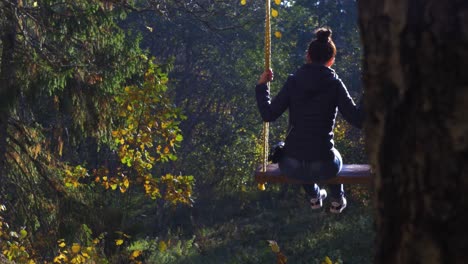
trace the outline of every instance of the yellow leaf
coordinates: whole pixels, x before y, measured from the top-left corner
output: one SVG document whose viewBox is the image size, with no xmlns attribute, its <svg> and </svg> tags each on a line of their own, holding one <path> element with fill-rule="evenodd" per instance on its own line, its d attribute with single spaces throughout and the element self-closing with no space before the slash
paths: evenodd
<svg viewBox="0 0 468 264">
<path fill-rule="evenodd" d="M 131 256 L 134 258 L 136 258 L 140 256 L 142 252 L 143 251 L 137 250 L 136 250 L 132 252 Z"/>
<path fill-rule="evenodd" d="M 331 260 L 328 256 L 326 256 L 324 262 L 326 264 L 333 264 Z"/>
<path fill-rule="evenodd" d="M 65 247 L 66 245 L 66 243 L 62 241 L 63 242 L 61 242 L 57 245 L 61 248 Z"/>
<path fill-rule="evenodd" d="M 269 245 L 274 253 L 279 253 L 280 251 L 280 249 L 276 241 L 270 240 L 268 240 Z"/>
<path fill-rule="evenodd" d="M 114 183 L 110 185 L 110 186 L 112 190 L 116 190 L 118 186 L 118 184 Z"/>
<path fill-rule="evenodd" d="M 246 0 L 241 0 L 241 5 L 246 5 Z"/>
<path fill-rule="evenodd" d="M 281 0 L 275 0 L 275 4 L 278 5 L 282 4 L 281 3 Z"/>
<path fill-rule="evenodd" d="M 38 3 L 36 1 L 34 2 L 33 3 L 33 7 L 38 7 Z"/>
<path fill-rule="evenodd" d="M 264 191 L 266 189 L 265 184 L 266 183 L 259 183 L 257 186 L 259 190 Z"/>
<path fill-rule="evenodd" d="M 124 240 L 122 239 L 116 239 L 115 242 L 116 245 L 119 246 L 123 244 L 124 242 Z"/>
<path fill-rule="evenodd" d="M 164 241 L 160 241 L 158 245 L 159 250 L 162 252 L 166 251 L 167 249 L 167 245 Z"/>
<path fill-rule="evenodd" d="M 271 11 L 271 12 L 272 17 L 276 17 L 280 14 L 279 13 L 276 9 L 272 8 Z"/>
<path fill-rule="evenodd" d="M 63 253 L 60 253 L 60 255 L 55 257 L 53 261 L 55 263 L 62 263 L 63 260 L 65 263 L 69 260 L 68 259 Z"/>
<path fill-rule="evenodd" d="M 129 88 L 128 86 L 124 88 L 125 92 L 127 92 L 127 94 L 130 90 L 130 86 Z"/>
<path fill-rule="evenodd" d="M 128 179 L 126 177 L 123 182 L 124 187 L 128 188 L 130 183 Z"/>
<path fill-rule="evenodd" d="M 277 39 L 278 37 L 278 39 L 282 37 L 282 33 L 280 31 L 276 31 L 274 34 Z"/>
<path fill-rule="evenodd" d="M 81 247 L 79 244 L 75 243 L 74 242 L 71 248 L 72 253 L 77 254 L 79 251 L 80 253 Z"/>
</svg>

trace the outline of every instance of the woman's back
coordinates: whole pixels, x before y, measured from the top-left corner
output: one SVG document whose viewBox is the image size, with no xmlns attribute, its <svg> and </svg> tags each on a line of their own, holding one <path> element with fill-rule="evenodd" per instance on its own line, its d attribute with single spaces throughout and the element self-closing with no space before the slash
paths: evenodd
<svg viewBox="0 0 468 264">
<path fill-rule="evenodd" d="M 337 107 L 348 122 L 355 126 L 360 127 L 361 121 L 361 116 L 358 111 L 346 88 L 333 69 L 323 65 L 308 63 L 298 69 L 294 75 L 290 75 L 284 86 L 275 98 L 270 102 L 269 91 L 261 86 L 257 86 L 256 93 L 258 105 L 262 118 L 266 121 L 273 121 L 281 115 L 285 110 L 289 108 L 289 120 L 290 132 L 286 140 L 286 154 L 294 159 L 311 161 L 320 160 L 332 160 L 334 156 L 332 150 L 334 146 L 333 139 L 333 130 L 337 111 Z"/>
<path fill-rule="evenodd" d="M 314 160 L 329 159 L 333 158 L 331 151 L 333 144 L 332 140 L 334 123 L 336 115 L 337 101 L 337 91 L 336 87 L 339 82 L 333 70 L 322 65 L 316 64 L 305 64 L 291 77 L 293 80 L 289 89 L 289 121 L 292 128 L 290 134 L 286 140 L 286 152 L 290 156 L 300 160 Z"/>
</svg>

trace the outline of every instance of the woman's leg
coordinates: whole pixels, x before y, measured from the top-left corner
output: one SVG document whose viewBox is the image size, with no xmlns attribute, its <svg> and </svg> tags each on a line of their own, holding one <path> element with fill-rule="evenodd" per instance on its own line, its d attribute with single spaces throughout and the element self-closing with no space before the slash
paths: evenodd
<svg viewBox="0 0 468 264">
<path fill-rule="evenodd" d="M 285 156 L 283 156 L 279 162 L 279 167 L 282 173 L 288 177 L 299 179 L 304 178 L 304 175 L 302 175 L 304 172 L 303 165 L 301 161 L 296 160 L 296 159 Z M 320 189 L 318 185 L 316 184 L 305 184 L 307 185 L 303 185 L 303 187 L 305 191 L 310 197 L 311 198 L 316 198 L 320 197 Z"/>
<path fill-rule="evenodd" d="M 330 195 L 332 199 L 332 200 L 339 201 L 345 195 L 344 188 L 343 184 L 329 184 L 328 187 L 330 191 Z M 329 169 L 329 173 L 333 175 L 337 175 L 341 170 L 342 166 L 342 158 L 340 153 L 336 149 L 332 149 L 332 152 L 333 150 L 335 156 L 334 161 L 328 169 Z"/>
</svg>

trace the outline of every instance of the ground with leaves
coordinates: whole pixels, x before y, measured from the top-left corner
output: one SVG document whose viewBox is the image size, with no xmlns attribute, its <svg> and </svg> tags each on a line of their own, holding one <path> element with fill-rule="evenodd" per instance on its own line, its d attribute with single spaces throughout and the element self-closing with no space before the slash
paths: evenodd
<svg viewBox="0 0 468 264">
<path fill-rule="evenodd" d="M 155 240 L 145 239 L 133 243 L 130 248 L 134 250 L 143 250 L 147 263 L 175 263 L 179 264 L 198 263 L 280 263 L 276 250 L 270 246 L 272 241 L 276 242 L 288 263 L 322 264 L 327 256 L 335 263 L 354 263 L 359 264 L 372 263 L 373 241 L 374 235 L 369 194 L 365 187 L 353 186 L 348 191 L 348 208 L 340 215 L 331 214 L 325 210 L 312 211 L 305 200 L 305 195 L 293 185 L 288 192 L 269 186 L 265 192 L 255 191 L 242 193 L 237 197 L 214 198 L 212 202 L 196 207 L 199 218 L 193 219 L 194 228 L 189 230 L 183 225 L 174 228 L 166 235 Z"/>
</svg>

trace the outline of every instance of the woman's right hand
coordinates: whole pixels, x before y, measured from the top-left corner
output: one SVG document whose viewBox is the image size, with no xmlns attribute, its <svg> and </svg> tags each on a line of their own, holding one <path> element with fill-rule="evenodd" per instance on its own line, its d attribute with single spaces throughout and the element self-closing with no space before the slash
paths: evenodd
<svg viewBox="0 0 468 264">
<path fill-rule="evenodd" d="M 257 84 L 260 85 L 266 84 L 267 83 L 273 80 L 274 76 L 272 69 L 268 69 L 270 70 L 265 70 L 261 75 L 259 79 Z"/>
</svg>

